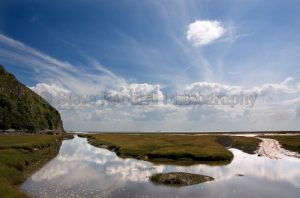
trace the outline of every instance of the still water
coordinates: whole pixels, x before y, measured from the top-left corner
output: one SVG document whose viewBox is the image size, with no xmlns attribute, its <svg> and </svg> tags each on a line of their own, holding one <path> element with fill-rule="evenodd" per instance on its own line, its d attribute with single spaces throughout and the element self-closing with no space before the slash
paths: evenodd
<svg viewBox="0 0 300 198">
<path fill-rule="evenodd" d="M 132 159 L 120 159 L 115 153 L 105 149 L 97 148 L 88 144 L 86 139 L 77 137 L 71 140 L 65 140 L 62 144 L 59 154 L 41 169 L 26 180 L 21 189 L 33 197 L 92 197 L 137 197 L 135 198 L 161 197 L 165 198 L 170 197 L 205 197 L 252 198 L 259 197 L 266 198 L 289 197 L 299 198 L 300 194 L 300 158 L 284 157 L 280 159 L 271 159 L 247 154 L 235 149 L 230 149 L 234 155 L 234 159 L 229 165 L 221 166 L 196 165 L 192 166 L 154 165 L 148 162 Z M 179 188 L 155 185 L 148 181 L 148 177 L 154 173 L 172 171 L 181 171 L 206 175 L 214 177 L 214 181 L 186 187 Z"/>
</svg>

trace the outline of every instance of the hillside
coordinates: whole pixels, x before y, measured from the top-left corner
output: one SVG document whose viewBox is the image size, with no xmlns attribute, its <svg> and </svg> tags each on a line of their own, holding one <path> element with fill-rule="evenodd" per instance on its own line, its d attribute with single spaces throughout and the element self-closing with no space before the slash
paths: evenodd
<svg viewBox="0 0 300 198">
<path fill-rule="evenodd" d="M 38 95 L 27 87 L 18 81 L 15 76 L 7 72 L 4 67 L 0 65 L 0 131 L 11 131 L 12 128 L 16 131 L 37 132 L 49 132 L 49 131 L 57 133 L 63 132 L 63 126 L 60 115 L 56 109 L 54 108 Z"/>
</svg>

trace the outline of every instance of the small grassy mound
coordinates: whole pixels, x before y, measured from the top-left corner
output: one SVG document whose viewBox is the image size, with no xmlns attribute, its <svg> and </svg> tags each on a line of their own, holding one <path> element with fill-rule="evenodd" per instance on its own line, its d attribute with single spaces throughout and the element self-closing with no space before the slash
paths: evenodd
<svg viewBox="0 0 300 198">
<path fill-rule="evenodd" d="M 18 186 L 24 182 L 27 177 L 40 168 L 47 162 L 54 157 L 58 153 L 62 140 L 66 138 L 70 138 L 73 136 L 67 135 L 1 135 L 0 138 L 0 197 L 3 198 L 14 198 L 14 197 L 18 198 L 27 197 L 27 195 L 19 191 Z"/>
<path fill-rule="evenodd" d="M 119 157 L 128 158 L 128 157 L 145 160 L 160 164 L 173 164 L 188 165 L 200 163 L 213 164 L 225 164 L 230 163 L 233 158 L 233 154 L 223 146 L 229 142 L 233 147 L 252 152 L 257 148 L 260 141 L 256 138 L 232 136 L 206 135 L 193 135 L 183 134 L 179 135 L 171 134 L 81 134 L 80 137 L 86 137 L 91 144 L 95 146 L 105 148 L 114 151 Z"/>
<path fill-rule="evenodd" d="M 282 146 L 284 148 L 291 151 L 300 153 L 300 135 L 267 135 L 265 136 L 260 136 L 263 138 L 268 138 L 277 140 Z"/>
<path fill-rule="evenodd" d="M 174 186 L 182 186 L 193 185 L 205 182 L 215 180 L 211 177 L 197 174 L 186 173 L 182 172 L 171 172 L 169 173 L 161 173 L 155 174 L 150 177 L 150 181 L 154 183 L 154 184 L 158 184 Z"/>
</svg>

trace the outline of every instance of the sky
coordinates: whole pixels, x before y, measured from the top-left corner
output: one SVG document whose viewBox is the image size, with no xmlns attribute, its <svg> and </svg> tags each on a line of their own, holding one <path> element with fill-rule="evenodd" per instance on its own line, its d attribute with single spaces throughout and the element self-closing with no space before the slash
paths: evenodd
<svg viewBox="0 0 300 198">
<path fill-rule="evenodd" d="M 79 131 L 224 131 L 299 130 L 300 111 L 300 2 L 296 0 L 225 0 L 79 0 L 75 1 L 63 0 L 40 1 L 36 0 L 0 0 L 0 64 L 27 86 L 50 102 L 61 114 L 65 129 Z"/>
</svg>

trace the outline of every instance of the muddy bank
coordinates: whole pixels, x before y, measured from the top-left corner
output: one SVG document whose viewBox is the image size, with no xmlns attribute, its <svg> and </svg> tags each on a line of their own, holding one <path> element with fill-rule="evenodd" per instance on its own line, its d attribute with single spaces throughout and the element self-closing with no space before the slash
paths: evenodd
<svg viewBox="0 0 300 198">
<path fill-rule="evenodd" d="M 280 143 L 276 140 L 267 138 L 260 138 L 262 141 L 259 146 L 260 146 L 258 151 L 257 152 L 258 155 L 261 156 L 267 157 L 271 159 L 279 159 L 283 156 L 300 157 L 300 154 L 299 154 L 295 152 L 289 151 L 281 147 Z"/>
</svg>

